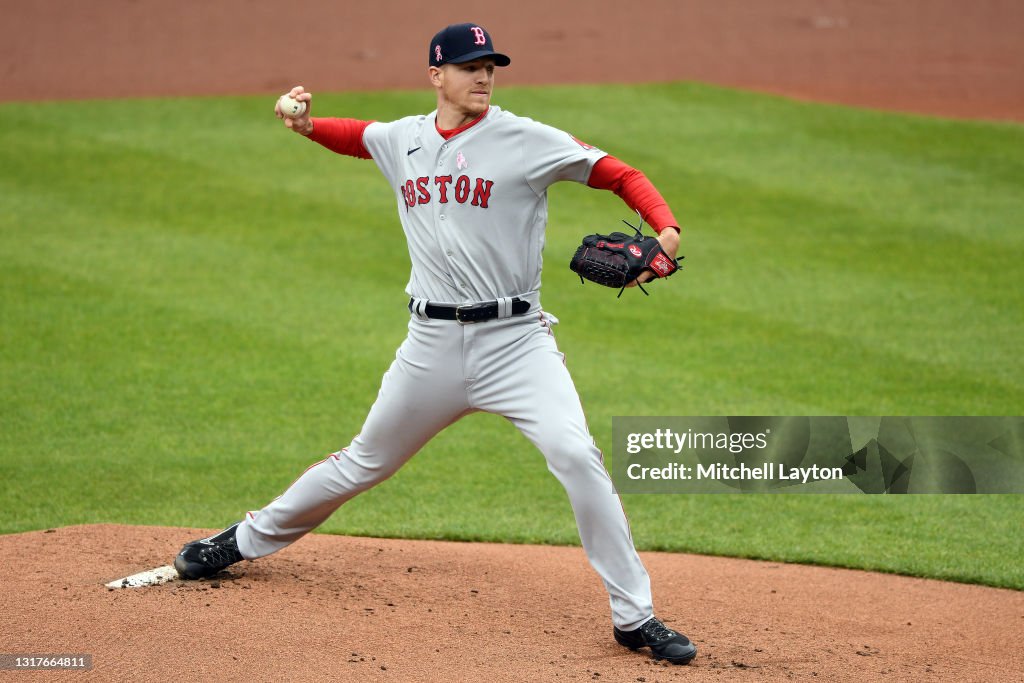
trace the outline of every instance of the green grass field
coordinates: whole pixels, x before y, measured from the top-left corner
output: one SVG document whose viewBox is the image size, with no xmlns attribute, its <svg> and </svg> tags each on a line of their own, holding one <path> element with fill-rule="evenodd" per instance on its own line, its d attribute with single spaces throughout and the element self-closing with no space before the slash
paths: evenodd
<svg viewBox="0 0 1024 683">
<path fill-rule="evenodd" d="M 98 521 L 212 527 L 225 524 L 274 497 L 310 463 L 345 445 L 357 431 L 404 331 L 408 258 L 390 190 L 372 163 L 340 158 L 285 131 L 271 114 L 273 97 L 46 103 L 25 112 L 0 104 L 0 488 L 0 533 Z M 684 222 L 685 271 L 643 297 L 582 285 L 565 266 L 584 233 L 613 229 L 629 211 L 612 195 L 565 183 L 552 190 L 544 305 L 563 320 L 556 331 L 599 443 L 609 450 L 612 415 L 1020 415 L 1024 410 L 1024 370 L 1019 351 L 1024 332 L 1024 126 L 952 121 L 818 105 L 691 84 L 498 90 L 496 105 L 557 125 L 646 171 Z M 624 499 L 639 547 L 858 567 L 1024 589 L 1024 499 L 1020 496 L 633 496 Z M 569 544 L 578 542 L 568 502 L 538 453 L 501 418 L 476 414 L 447 430 L 392 480 L 347 504 L 323 529 L 335 533 Z M 433 108 L 428 92 L 318 95 L 314 113 L 386 120 Z"/>
</svg>

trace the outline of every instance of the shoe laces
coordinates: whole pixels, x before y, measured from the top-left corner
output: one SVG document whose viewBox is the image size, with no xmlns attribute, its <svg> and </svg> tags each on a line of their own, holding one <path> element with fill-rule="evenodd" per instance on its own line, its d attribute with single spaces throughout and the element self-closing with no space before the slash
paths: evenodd
<svg viewBox="0 0 1024 683">
<path fill-rule="evenodd" d="M 239 552 L 236 544 L 232 541 L 216 543 L 203 549 L 200 554 L 203 562 L 210 566 L 225 566 L 240 561 L 242 558 Z"/>
<path fill-rule="evenodd" d="M 649 641 L 658 642 L 674 637 L 677 634 L 672 630 L 668 628 L 656 618 L 652 618 L 642 626 L 642 630 Z"/>
</svg>

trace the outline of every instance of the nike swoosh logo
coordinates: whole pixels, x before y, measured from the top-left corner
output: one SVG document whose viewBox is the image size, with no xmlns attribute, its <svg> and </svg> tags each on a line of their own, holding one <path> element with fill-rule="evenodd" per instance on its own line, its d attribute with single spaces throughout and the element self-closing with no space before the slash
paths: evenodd
<svg viewBox="0 0 1024 683">
<path fill-rule="evenodd" d="M 407 155 L 407 156 L 412 154 L 422 148 L 420 147 L 416 147 L 416 148 L 408 150 Z"/>
</svg>

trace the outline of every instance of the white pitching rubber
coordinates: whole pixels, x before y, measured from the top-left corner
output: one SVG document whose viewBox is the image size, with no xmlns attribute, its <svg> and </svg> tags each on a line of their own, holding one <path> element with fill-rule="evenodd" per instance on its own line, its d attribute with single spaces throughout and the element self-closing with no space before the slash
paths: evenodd
<svg viewBox="0 0 1024 683">
<path fill-rule="evenodd" d="M 153 586 L 168 582 L 179 578 L 176 570 L 170 565 L 165 565 L 104 584 L 110 589 Z"/>
</svg>

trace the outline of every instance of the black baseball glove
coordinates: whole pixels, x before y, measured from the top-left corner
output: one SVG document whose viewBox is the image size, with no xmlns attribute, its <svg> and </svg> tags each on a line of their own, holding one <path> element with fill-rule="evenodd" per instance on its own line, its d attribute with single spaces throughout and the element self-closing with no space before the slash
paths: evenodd
<svg viewBox="0 0 1024 683">
<path fill-rule="evenodd" d="M 664 251 L 656 238 L 643 235 L 638 228 L 633 227 L 637 234 L 631 236 L 617 231 L 607 235 L 593 234 L 585 237 L 570 262 L 570 269 L 579 275 L 582 281 L 586 279 L 608 287 L 619 288 L 619 297 L 627 285 L 638 278 L 646 270 L 650 270 L 654 277 L 669 277 L 681 267 L 677 259 L 670 258 Z M 648 294 L 641 285 L 641 290 Z"/>
</svg>

